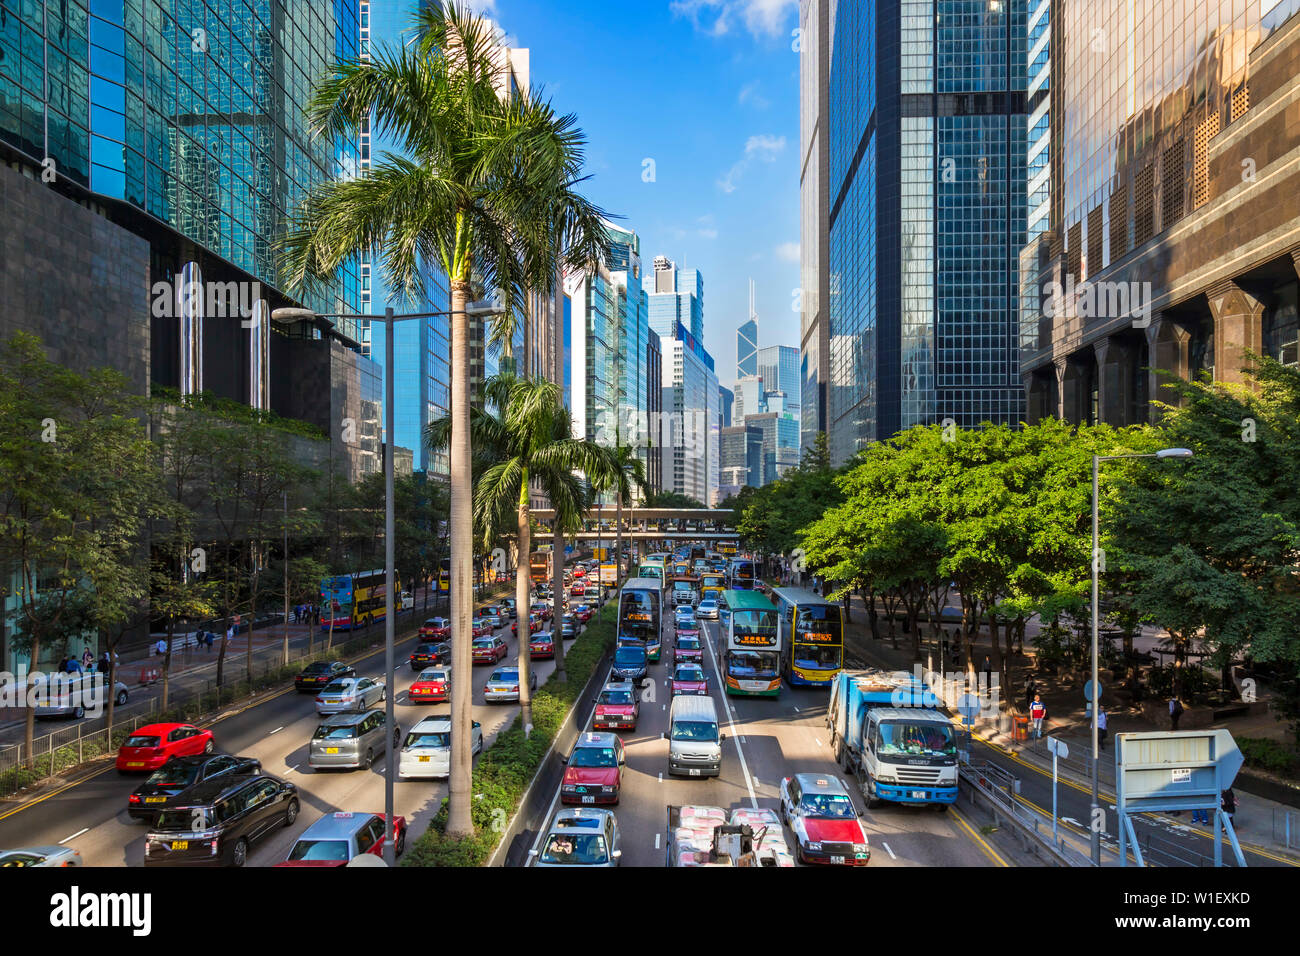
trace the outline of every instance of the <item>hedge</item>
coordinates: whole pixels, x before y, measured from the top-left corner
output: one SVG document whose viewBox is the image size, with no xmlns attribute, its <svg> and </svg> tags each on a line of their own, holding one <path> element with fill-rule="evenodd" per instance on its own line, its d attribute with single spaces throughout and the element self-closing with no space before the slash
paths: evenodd
<svg viewBox="0 0 1300 956">
<path fill-rule="evenodd" d="M 1294 776 L 1300 767 L 1300 757 L 1285 744 L 1275 740 L 1263 738 L 1237 737 L 1235 741 L 1242 753 L 1246 765 L 1286 777 Z"/>
<path fill-rule="evenodd" d="M 472 774 L 473 807 L 471 813 L 475 834 L 459 840 L 445 836 L 448 813 L 446 797 L 424 834 L 409 847 L 400 865 L 416 867 L 482 866 L 490 858 L 565 720 L 595 669 L 614 644 L 617 601 L 609 601 L 564 655 L 567 680 L 559 683 L 553 674 L 533 698 L 533 733 L 525 740 L 520 714 L 482 754 Z"/>
</svg>

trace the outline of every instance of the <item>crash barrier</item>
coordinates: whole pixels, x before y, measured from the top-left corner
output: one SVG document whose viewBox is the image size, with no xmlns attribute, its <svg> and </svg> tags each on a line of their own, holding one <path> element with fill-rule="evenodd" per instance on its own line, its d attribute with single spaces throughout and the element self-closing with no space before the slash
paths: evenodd
<svg viewBox="0 0 1300 956">
<path fill-rule="evenodd" d="M 993 814 L 995 827 L 1004 825 L 1019 838 L 1023 848 L 1051 865 L 1071 867 L 1090 866 L 1092 862 L 1061 837 L 1053 841 L 1049 820 L 1045 825 L 1038 814 L 1021 804 L 1018 798 L 1019 780 L 1001 767 L 986 761 L 960 766 L 959 771 L 959 784 L 973 803 L 981 804 Z"/>
</svg>

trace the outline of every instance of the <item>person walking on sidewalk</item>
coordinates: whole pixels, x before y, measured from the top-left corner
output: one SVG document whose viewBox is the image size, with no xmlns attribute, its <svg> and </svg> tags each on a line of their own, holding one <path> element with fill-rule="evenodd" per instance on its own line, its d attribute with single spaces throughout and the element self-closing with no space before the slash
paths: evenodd
<svg viewBox="0 0 1300 956">
<path fill-rule="evenodd" d="M 1235 795 L 1230 787 L 1222 792 L 1221 797 L 1221 804 L 1220 808 L 1229 824 L 1233 821 L 1236 808 L 1236 802 Z M 1223 831 L 1226 832 L 1226 825 Z"/>
<path fill-rule="evenodd" d="M 985 656 L 983 664 L 983 669 L 985 681 L 985 694 L 991 693 L 991 664 L 989 656 Z"/>
<path fill-rule="evenodd" d="M 1036 680 L 1031 676 L 1027 679 L 1026 692 L 1026 712 L 1032 708 L 1032 704 L 1037 694 Z"/>
<path fill-rule="evenodd" d="M 1197 808 L 1192 811 L 1192 824 L 1204 823 L 1208 826 L 1210 822 L 1208 810 L 1204 808 Z"/>
<path fill-rule="evenodd" d="M 1171 696 L 1169 700 L 1169 711 L 1171 722 L 1171 731 L 1177 731 L 1180 718 L 1184 709 L 1181 703 L 1176 696 Z"/>
<path fill-rule="evenodd" d="M 1030 708 L 1030 716 L 1033 723 L 1036 738 L 1041 738 L 1042 734 L 1042 727 L 1046 712 L 1045 706 L 1041 700 L 1040 695 L 1036 694 Z"/>
<path fill-rule="evenodd" d="M 1100 750 L 1104 752 L 1107 738 L 1107 715 L 1103 707 L 1099 705 L 1097 716 L 1098 738 L 1099 746 Z"/>
</svg>

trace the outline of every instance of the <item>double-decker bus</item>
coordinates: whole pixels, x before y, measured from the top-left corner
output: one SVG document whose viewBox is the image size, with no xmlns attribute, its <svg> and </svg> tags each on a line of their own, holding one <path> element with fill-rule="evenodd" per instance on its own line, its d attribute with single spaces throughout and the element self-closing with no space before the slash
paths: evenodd
<svg viewBox="0 0 1300 956">
<path fill-rule="evenodd" d="M 661 651 L 661 627 L 663 618 L 664 602 L 662 582 L 653 578 L 630 578 L 621 589 L 619 599 L 616 636 L 618 644 L 632 644 L 645 648 L 648 661 L 658 661 Z"/>
<path fill-rule="evenodd" d="M 437 591 L 444 593 L 450 593 L 450 577 L 451 563 L 449 558 L 445 558 L 440 560 L 440 566 L 438 572 L 438 578 Z"/>
<path fill-rule="evenodd" d="M 755 562 L 748 559 L 733 559 L 729 569 L 729 586 L 731 590 L 750 590 L 754 588 L 755 576 Z"/>
<path fill-rule="evenodd" d="M 636 577 L 643 578 L 650 578 L 662 582 L 663 576 L 663 570 L 662 563 L 655 562 L 652 557 L 648 557 L 639 564 L 636 573 Z"/>
<path fill-rule="evenodd" d="M 539 550 L 530 553 L 530 577 L 533 585 L 549 582 L 551 575 L 551 551 Z"/>
<path fill-rule="evenodd" d="M 727 590 L 727 577 L 725 573 L 707 571 L 700 576 L 700 599 L 703 600 L 710 597 L 720 601 L 723 593 Z"/>
<path fill-rule="evenodd" d="M 323 578 L 321 582 L 321 610 L 320 627 L 324 630 L 346 630 L 364 626 L 374 621 L 384 621 L 386 614 L 385 570 L 378 570 Z M 400 595 L 401 585 L 395 575 L 394 582 L 394 596 Z"/>
<path fill-rule="evenodd" d="M 726 542 L 719 542 L 717 546 L 717 550 L 720 555 L 727 558 L 734 557 L 738 552 L 738 546 L 736 542 L 730 541 Z"/>
<path fill-rule="evenodd" d="M 828 687 L 843 667 L 844 651 L 842 608 L 839 603 L 802 588 L 775 588 L 772 593 L 778 610 L 778 628 L 784 653 L 784 672 L 791 686 Z"/>
<path fill-rule="evenodd" d="M 721 667 L 727 695 L 779 696 L 781 686 L 781 640 L 777 622 L 777 609 L 766 597 L 755 591 L 729 590 L 723 593 L 723 601 L 728 611 L 726 624 L 722 626 L 725 634 L 725 651 Z"/>
</svg>

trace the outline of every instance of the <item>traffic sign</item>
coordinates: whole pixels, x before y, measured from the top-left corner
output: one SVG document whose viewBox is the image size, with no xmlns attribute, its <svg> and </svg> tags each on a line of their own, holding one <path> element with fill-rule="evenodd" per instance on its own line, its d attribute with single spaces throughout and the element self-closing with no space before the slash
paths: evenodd
<svg viewBox="0 0 1300 956">
<path fill-rule="evenodd" d="M 1068 746 L 1064 740 L 1050 736 L 1047 739 L 1047 747 L 1049 752 L 1063 759 L 1067 759 L 1069 755 L 1069 751 Z"/>
<path fill-rule="evenodd" d="M 1084 694 L 1085 700 L 1090 701 L 1094 700 L 1093 693 L 1093 682 L 1090 680 L 1085 683 L 1084 690 Z M 1104 693 L 1104 685 L 1100 688 Z"/>
<path fill-rule="evenodd" d="M 972 722 L 979 712 L 981 708 L 980 698 L 974 694 L 967 693 L 960 698 L 957 705 L 958 712 L 965 718 L 967 722 Z"/>
</svg>

